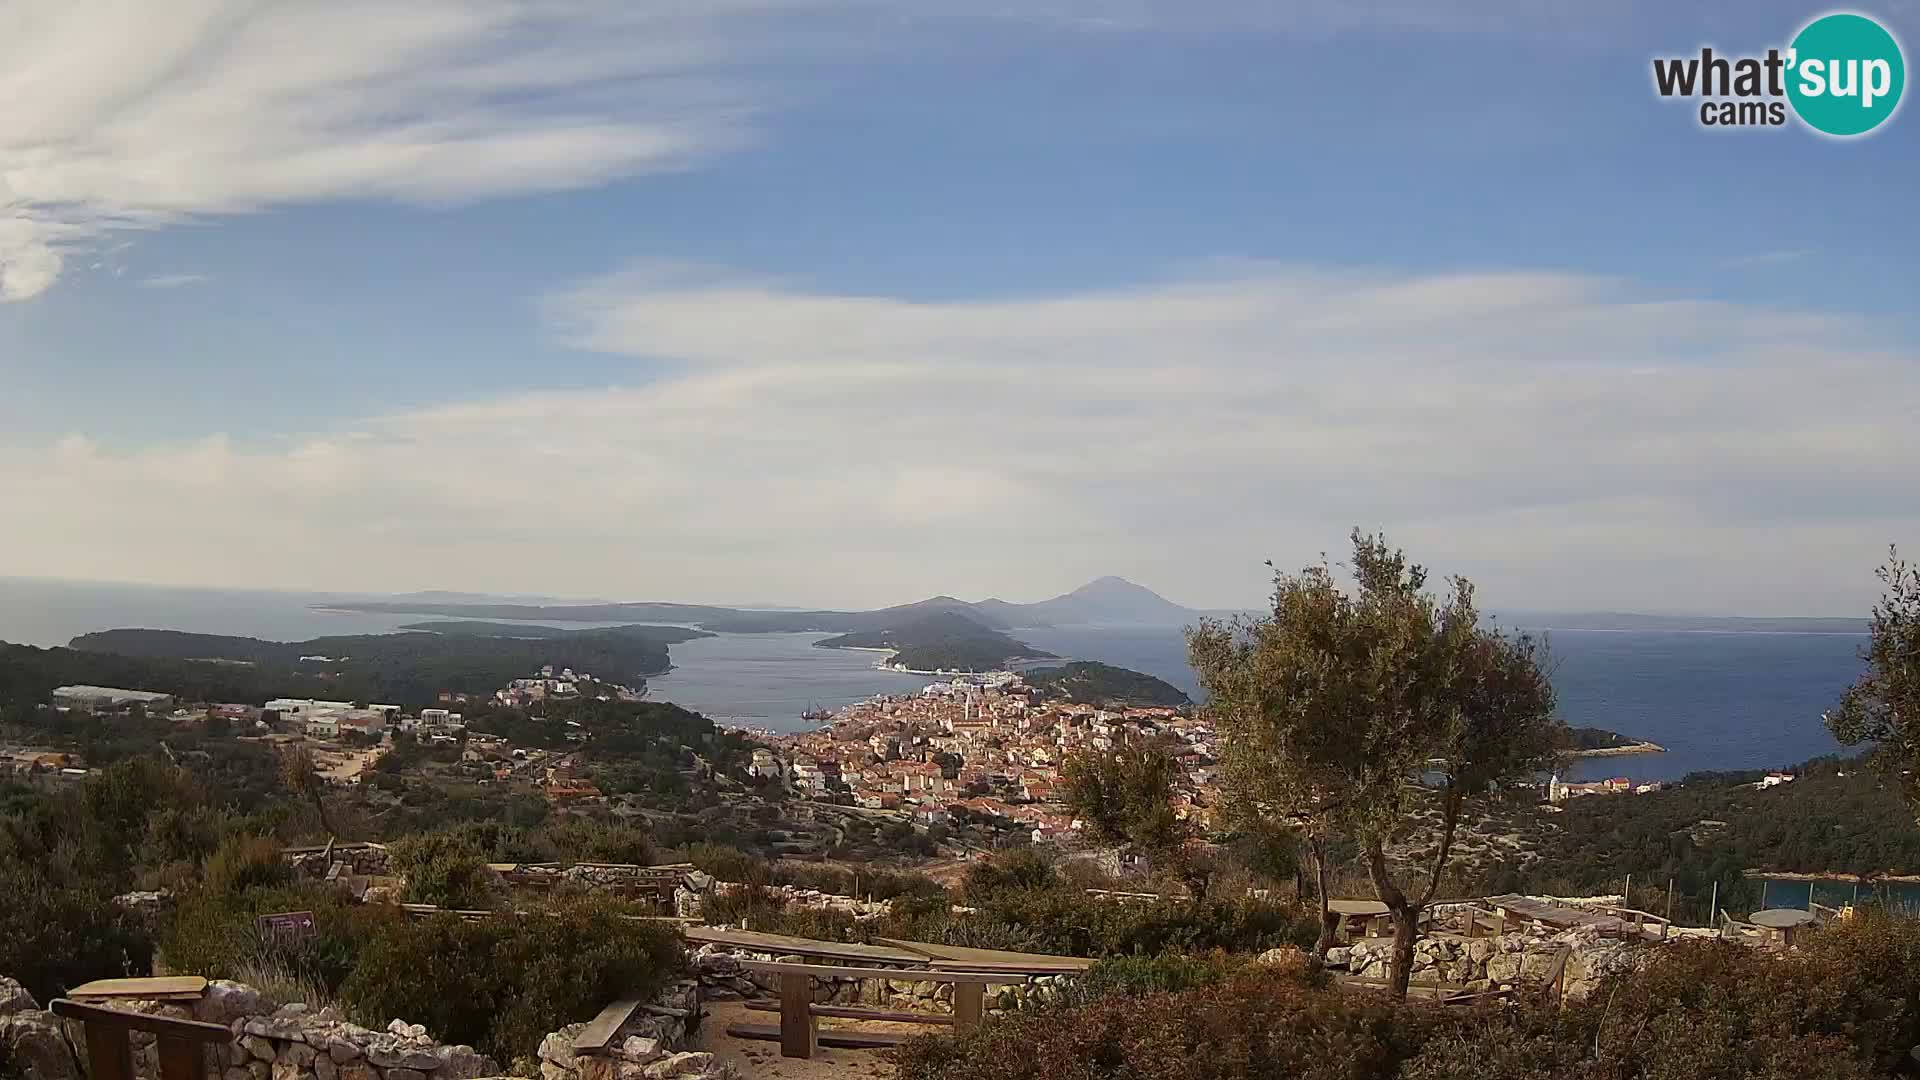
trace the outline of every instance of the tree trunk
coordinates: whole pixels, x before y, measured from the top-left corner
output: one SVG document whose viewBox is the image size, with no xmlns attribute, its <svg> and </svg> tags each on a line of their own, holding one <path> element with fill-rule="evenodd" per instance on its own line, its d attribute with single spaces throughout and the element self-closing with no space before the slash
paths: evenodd
<svg viewBox="0 0 1920 1080">
<path fill-rule="evenodd" d="M 1320 930 L 1313 949 L 1312 958 L 1316 966 L 1324 965 L 1327 954 L 1336 940 L 1338 927 L 1338 916 L 1329 909 L 1329 876 L 1325 843 L 1323 839 L 1310 834 L 1307 841 L 1308 851 L 1315 870 L 1316 896 L 1320 917 Z"/>
<path fill-rule="evenodd" d="M 1368 868 L 1378 899 L 1388 906 L 1394 928 L 1394 946 L 1391 958 L 1391 979 L 1390 992 L 1395 1000 L 1404 1001 L 1407 997 L 1413 963 L 1417 933 L 1417 912 L 1402 891 L 1388 876 L 1383 850 L 1378 840 L 1371 840 L 1367 845 Z"/>
</svg>

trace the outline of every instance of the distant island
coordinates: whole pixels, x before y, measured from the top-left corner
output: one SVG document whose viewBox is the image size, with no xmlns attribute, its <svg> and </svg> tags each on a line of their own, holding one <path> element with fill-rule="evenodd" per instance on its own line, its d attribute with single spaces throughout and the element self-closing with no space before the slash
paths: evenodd
<svg viewBox="0 0 1920 1080">
<path fill-rule="evenodd" d="M 817 647 L 889 651 L 892 655 L 884 666 L 897 670 L 928 674 L 951 672 L 979 672 L 1005 669 L 1012 661 L 1055 659 L 1054 655 L 953 611 L 916 617 L 892 626 L 835 636 L 815 643 Z"/>
<path fill-rule="evenodd" d="M 1073 661 L 1061 666 L 1030 669 L 1023 673 L 1024 682 L 1045 694 L 1075 702 L 1099 705 L 1184 707 L 1193 704 L 1188 695 L 1168 682 L 1151 675 L 1102 663 L 1087 661 Z"/>
<path fill-rule="evenodd" d="M 1186 626 L 1209 613 L 1175 604 L 1141 585 L 1109 575 L 1047 600 L 1022 604 L 994 598 L 971 602 L 943 595 L 909 604 L 864 611 L 780 609 L 756 609 L 659 602 L 543 604 L 512 601 L 474 602 L 454 594 L 417 594 L 376 601 L 344 600 L 316 606 L 331 611 L 434 615 L 457 619 L 580 622 L 648 621 L 694 625 L 710 631 L 735 633 L 824 632 L 843 634 L 874 633 L 896 628 L 909 620 L 931 615 L 956 614 L 993 630 L 1071 625 Z"/>
<path fill-rule="evenodd" d="M 1592 757 L 1615 756 L 1648 753 L 1664 753 L 1666 748 L 1655 743 L 1626 736 L 1604 729 L 1589 727 L 1571 728 L 1568 752 L 1575 757 Z"/>
<path fill-rule="evenodd" d="M 335 636 L 293 642 L 149 629 L 114 629 L 77 636 L 62 650 L 0 645 L 0 689 L 8 696 L 42 700 L 54 686 L 79 683 L 158 690 L 191 699 L 256 703 L 279 696 L 304 696 L 416 706 L 433 704 L 442 691 L 483 695 L 549 664 L 636 689 L 670 667 L 668 645 L 711 635 L 678 627 L 638 626 L 569 630 L 541 627 L 435 624 L 433 632 Z"/>
</svg>

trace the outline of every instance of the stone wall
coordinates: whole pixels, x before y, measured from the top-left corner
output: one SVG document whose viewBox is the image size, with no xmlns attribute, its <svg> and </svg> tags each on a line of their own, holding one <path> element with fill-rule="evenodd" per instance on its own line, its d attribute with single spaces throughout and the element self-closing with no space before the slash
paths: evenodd
<svg viewBox="0 0 1920 1080">
<path fill-rule="evenodd" d="M 783 898 L 788 909 L 801 910 L 839 911 L 851 914 L 857 919 L 877 918 L 892 911 L 891 900 L 866 901 L 856 897 L 830 893 L 784 884 L 759 887 L 768 893 Z M 700 918 L 703 899 L 709 895 L 724 895 L 750 886 L 744 884 L 720 881 L 698 871 L 691 871 L 674 894 L 675 915 L 685 918 Z"/>
<path fill-rule="evenodd" d="M 320 880 L 328 877 L 335 864 L 345 864 L 344 873 L 365 877 L 389 876 L 390 872 L 389 851 L 385 845 L 371 842 L 335 844 L 330 848 L 300 848 L 286 850 L 282 856 L 302 877 L 313 880 Z"/>
<path fill-rule="evenodd" d="M 546 1036 L 536 1051 L 542 1080 L 665 1080 L 670 1077 L 691 1080 L 738 1080 L 738 1072 L 709 1053 L 683 1050 L 691 1023 L 697 1022 L 700 1012 L 700 985 L 692 979 L 674 984 L 657 1002 L 635 1013 L 612 1037 L 604 1054 L 576 1054 L 574 1043 L 586 1024 L 576 1022 Z"/>
<path fill-rule="evenodd" d="M 702 996 L 710 1001 L 778 996 L 777 977 L 745 970 L 742 961 L 803 963 L 827 966 L 893 967 L 875 961 L 861 961 L 856 965 L 842 965 L 830 960 L 766 953 L 705 943 L 690 953 L 689 961 L 699 981 Z M 953 985 L 912 978 L 914 969 L 900 968 L 900 978 L 878 979 L 825 978 L 813 980 L 815 1004 L 864 1005 L 935 1014 L 951 1014 Z M 1027 982 L 988 986 L 987 1003 L 990 1013 L 1021 1007 L 1028 999 L 1047 1000 L 1056 996 L 1069 976 L 1038 976 Z"/>
<path fill-rule="evenodd" d="M 469 1046 L 436 1044 L 422 1026 L 396 1019 L 379 1032 L 349 1023 L 335 1009 L 293 1004 L 277 1007 L 254 989 L 238 982 L 214 981 L 199 1002 L 114 1001 L 111 1008 L 225 1025 L 234 1033 L 232 1041 L 207 1048 L 206 1080 L 465 1080 L 502 1075 L 501 1065 Z M 545 1080 L 660 1080 L 664 1078 L 727 1080 L 733 1072 L 710 1055 L 679 1052 L 700 1015 L 698 982 L 689 978 L 672 985 L 657 1002 L 641 1009 L 619 1032 L 616 1055 L 591 1060 L 572 1056 L 572 1039 L 586 1024 L 574 1024 L 548 1036 L 529 1053 L 537 1054 Z M 42 1010 L 18 983 L 0 977 L 0 1055 L 33 1080 L 85 1080 L 83 1027 Z M 154 1036 L 131 1031 L 136 1077 L 153 1080 L 159 1076 Z"/>
<path fill-rule="evenodd" d="M 1480 990 L 1544 982 L 1561 950 L 1571 949 L 1565 971 L 1565 993 L 1571 999 L 1583 998 L 1603 975 L 1624 969 L 1645 953 L 1647 944 L 1604 937 L 1587 928 L 1558 932 L 1532 931 L 1469 939 L 1454 937 L 1424 937 L 1415 944 L 1414 981 L 1435 981 Z M 1328 951 L 1328 963 L 1364 978 L 1389 978 L 1393 943 L 1390 938 L 1372 938 Z"/>
</svg>

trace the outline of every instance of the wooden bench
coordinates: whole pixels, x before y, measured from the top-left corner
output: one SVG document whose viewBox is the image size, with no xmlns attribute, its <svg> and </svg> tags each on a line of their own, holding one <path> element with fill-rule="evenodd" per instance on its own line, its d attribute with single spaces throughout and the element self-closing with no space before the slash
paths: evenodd
<svg viewBox="0 0 1920 1080">
<path fill-rule="evenodd" d="M 779 1027 L 743 1024 L 730 1025 L 727 1032 L 737 1038 L 779 1040 L 783 1057 L 811 1059 L 820 1045 L 865 1048 L 892 1047 L 903 1041 L 903 1036 L 887 1033 L 840 1031 L 819 1032 L 819 1016 L 952 1026 L 959 1032 L 977 1028 L 985 1014 L 985 986 L 1027 982 L 1028 975 L 996 972 L 844 967 L 797 963 L 747 961 L 741 964 L 747 971 L 778 976 L 780 1001 L 772 1007 L 780 1013 Z M 954 1014 L 948 1017 L 814 1003 L 812 999 L 812 981 L 817 978 L 884 979 L 894 981 L 952 984 Z"/>
<path fill-rule="evenodd" d="M 206 1071 L 204 1047 L 208 1044 L 225 1044 L 233 1037 L 225 1026 L 111 1009 L 63 998 L 52 1001 L 50 1008 L 55 1015 L 83 1023 L 91 1080 L 135 1080 L 129 1031 L 138 1030 L 156 1035 L 161 1080 L 204 1080 Z"/>
</svg>

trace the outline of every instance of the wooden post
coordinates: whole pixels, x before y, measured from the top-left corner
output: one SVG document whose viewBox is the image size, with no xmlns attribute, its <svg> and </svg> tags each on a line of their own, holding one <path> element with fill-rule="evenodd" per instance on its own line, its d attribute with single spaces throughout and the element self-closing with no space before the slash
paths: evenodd
<svg viewBox="0 0 1920 1080">
<path fill-rule="evenodd" d="M 1717 899 L 1718 885 L 1717 880 L 1713 883 L 1712 896 L 1710 903 L 1710 907 L 1708 925 L 1717 929 L 1719 928 Z"/>
<path fill-rule="evenodd" d="M 955 983 L 953 997 L 956 1032 L 965 1032 L 980 1027 L 984 1014 L 984 1004 L 985 984 L 977 982 Z"/>
<path fill-rule="evenodd" d="M 190 1040 L 161 1035 L 157 1041 L 159 1067 L 162 1080 L 201 1080 L 205 1075 L 205 1055 L 202 1044 Z"/>
<path fill-rule="evenodd" d="M 91 1080 L 134 1080 L 130 1041 L 126 1028 L 97 1023 L 86 1023 L 84 1029 L 89 1059 Z"/>
<path fill-rule="evenodd" d="M 91 1080 L 135 1080 L 128 1031 L 136 1029 L 158 1035 L 158 1054 L 161 1080 L 202 1080 L 206 1072 L 202 1044 L 228 1042 L 233 1035 L 224 1026 L 128 1012 L 62 999 L 51 1001 L 49 1011 L 66 1019 L 80 1021 L 84 1026 Z"/>
<path fill-rule="evenodd" d="M 1632 874 L 1626 874 L 1625 887 L 1623 894 L 1623 906 L 1628 907 L 1632 907 L 1631 888 Z"/>
<path fill-rule="evenodd" d="M 800 973 L 785 973 L 780 976 L 780 1013 L 781 1053 L 783 1057 L 809 1059 L 814 1056 L 817 1043 L 817 1020 L 811 1013 L 812 997 L 810 976 Z"/>
</svg>

